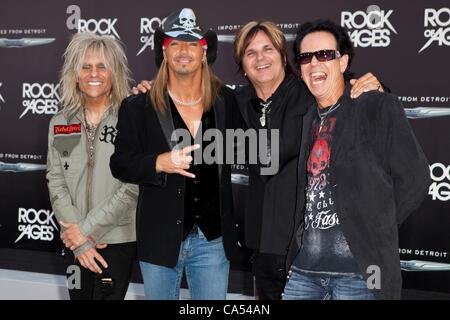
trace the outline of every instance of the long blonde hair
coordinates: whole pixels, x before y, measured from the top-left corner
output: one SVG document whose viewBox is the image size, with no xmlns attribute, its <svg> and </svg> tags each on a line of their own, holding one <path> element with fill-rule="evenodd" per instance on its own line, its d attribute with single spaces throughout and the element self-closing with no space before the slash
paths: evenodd
<svg viewBox="0 0 450 320">
<path fill-rule="evenodd" d="M 78 77 L 87 51 L 91 50 L 97 52 L 105 63 L 107 68 L 111 69 L 112 83 L 112 87 L 110 97 L 110 103 L 116 113 L 123 99 L 128 96 L 131 81 L 129 68 L 123 45 L 120 41 L 108 36 L 102 36 L 87 32 L 75 34 L 72 38 L 63 55 L 64 61 L 60 78 L 60 94 L 62 101 L 64 115 L 68 118 L 77 113 L 84 104 L 84 97 L 78 86 Z"/>
<path fill-rule="evenodd" d="M 165 93 L 167 89 L 168 80 L 169 76 L 168 65 L 164 58 L 159 69 L 153 85 L 148 95 L 148 97 L 156 111 L 164 114 L 167 107 L 169 106 L 166 106 Z M 221 84 L 220 79 L 215 75 L 205 60 L 202 65 L 202 71 L 201 92 L 204 108 L 204 112 L 209 110 L 219 96 Z"/>
</svg>

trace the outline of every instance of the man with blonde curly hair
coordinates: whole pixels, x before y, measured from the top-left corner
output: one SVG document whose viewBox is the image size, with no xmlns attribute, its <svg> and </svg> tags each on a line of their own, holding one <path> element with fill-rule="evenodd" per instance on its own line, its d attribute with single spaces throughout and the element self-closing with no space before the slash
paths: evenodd
<svg viewBox="0 0 450 320">
<path fill-rule="evenodd" d="M 123 47 L 118 41 L 111 38 L 90 33 L 79 33 L 74 35 L 64 54 L 64 62 L 61 74 L 60 85 L 63 109 L 51 119 L 49 129 L 47 168 L 48 187 L 53 210 L 61 226 L 61 238 L 65 246 L 63 254 L 68 264 L 79 268 L 80 279 L 69 284 L 70 299 L 123 299 L 127 291 L 135 255 L 135 211 L 138 188 L 134 185 L 123 183 L 113 178 L 108 165 L 110 157 L 114 150 L 118 109 L 122 100 L 127 96 L 129 88 L 129 71 Z"/>
</svg>

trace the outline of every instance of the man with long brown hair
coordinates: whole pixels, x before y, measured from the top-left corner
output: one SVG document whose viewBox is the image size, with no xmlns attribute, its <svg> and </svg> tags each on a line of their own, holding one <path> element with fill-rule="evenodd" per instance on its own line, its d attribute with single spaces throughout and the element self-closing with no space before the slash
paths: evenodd
<svg viewBox="0 0 450 320">
<path fill-rule="evenodd" d="M 192 299 L 225 299 L 228 285 L 229 258 L 236 256 L 237 243 L 232 213 L 230 166 L 218 163 L 208 164 L 198 160 L 189 154 L 195 150 L 202 152 L 211 145 L 211 141 L 203 141 L 200 146 L 193 143 L 202 140 L 203 130 L 216 129 L 222 132 L 232 127 L 232 112 L 235 107 L 234 95 L 219 80 L 212 72 L 209 66 L 215 59 L 217 46 L 217 35 L 211 31 L 205 32 L 200 26 L 194 12 L 187 7 L 168 16 L 163 29 L 159 29 L 155 34 L 156 64 L 160 67 L 152 89 L 148 94 L 141 94 L 123 101 L 119 116 L 118 129 L 120 133 L 116 139 L 115 152 L 111 159 L 110 166 L 114 176 L 124 181 L 140 184 L 140 193 L 137 212 L 137 230 L 138 254 L 147 299 L 178 299 L 182 274 L 185 270 Z M 185 141 L 173 138 L 180 132 L 184 132 Z M 181 142 L 183 147 L 177 148 Z"/>
</svg>

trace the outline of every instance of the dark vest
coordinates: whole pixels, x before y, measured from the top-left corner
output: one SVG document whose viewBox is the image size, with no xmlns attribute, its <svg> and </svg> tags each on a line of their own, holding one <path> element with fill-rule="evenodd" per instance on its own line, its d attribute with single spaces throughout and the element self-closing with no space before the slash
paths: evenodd
<svg viewBox="0 0 450 320">
<path fill-rule="evenodd" d="M 219 197 L 219 181 L 217 164 L 207 164 L 203 163 L 203 159 L 195 159 L 188 171 L 196 175 L 194 179 L 188 178 L 185 179 L 185 207 L 183 241 L 190 232 L 196 232 L 197 225 L 209 241 L 221 236 L 220 206 Z M 197 132 L 197 135 L 202 135 L 207 129 L 216 129 L 214 111 L 211 107 L 210 111 L 204 112 L 201 120 L 202 124 L 202 130 Z M 171 100 L 172 117 L 175 129 L 182 129 L 189 130 L 174 104 Z M 203 141 L 200 136 L 195 141 L 202 141 L 201 146 L 202 153 L 211 143 L 211 141 Z M 194 144 L 194 139 L 191 135 L 191 145 Z"/>
</svg>

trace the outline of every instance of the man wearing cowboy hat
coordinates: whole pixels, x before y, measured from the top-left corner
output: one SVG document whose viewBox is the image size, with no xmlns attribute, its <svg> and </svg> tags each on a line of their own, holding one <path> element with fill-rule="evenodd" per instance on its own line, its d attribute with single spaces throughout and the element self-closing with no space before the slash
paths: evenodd
<svg viewBox="0 0 450 320">
<path fill-rule="evenodd" d="M 163 29 L 158 29 L 155 34 L 155 59 L 159 69 L 153 87 L 148 93 L 130 97 L 122 101 L 117 128 L 120 133 L 116 138 L 115 150 L 110 163 L 113 176 L 123 181 L 139 184 L 140 190 L 137 212 L 137 237 L 138 255 L 147 299 L 178 299 L 182 275 L 184 270 L 192 299 L 225 299 L 228 285 L 229 258 L 238 256 L 237 239 L 232 211 L 232 200 L 230 174 L 230 166 L 218 163 L 208 164 L 195 156 L 197 152 L 202 153 L 210 145 L 211 141 L 202 141 L 202 132 L 212 128 L 224 133 L 226 128 L 232 128 L 233 112 L 236 108 L 234 95 L 213 73 L 209 66 L 215 60 L 217 48 L 217 35 L 212 31 L 205 31 L 199 24 L 194 12 L 187 7 L 168 16 Z M 179 132 L 185 132 L 182 143 L 180 148 Z"/>
</svg>

